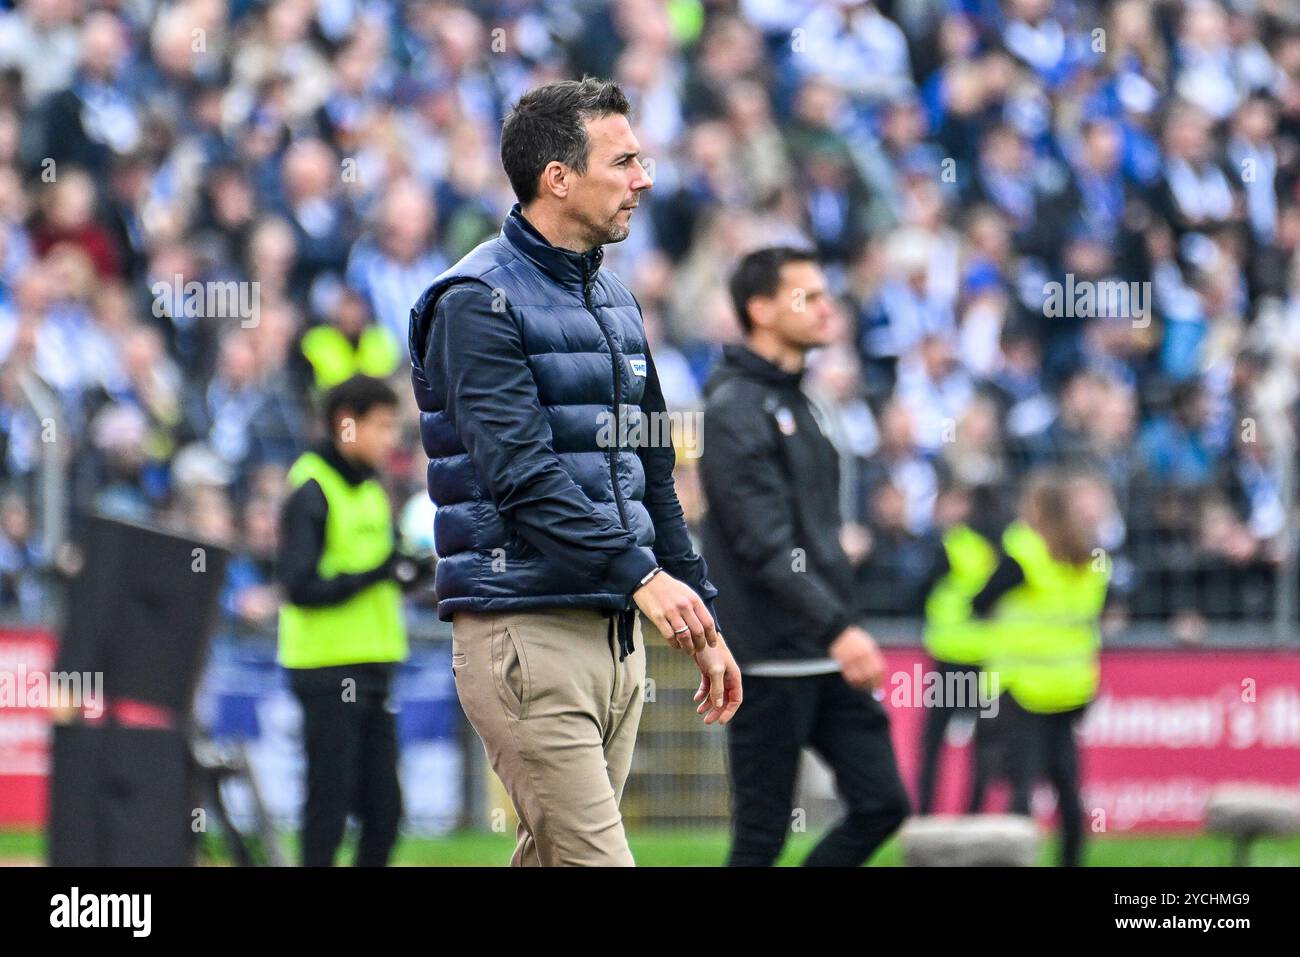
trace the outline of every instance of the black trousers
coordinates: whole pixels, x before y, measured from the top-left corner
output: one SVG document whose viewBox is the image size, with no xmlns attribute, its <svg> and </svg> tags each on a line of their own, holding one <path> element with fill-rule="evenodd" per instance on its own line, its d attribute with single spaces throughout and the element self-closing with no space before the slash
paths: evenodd
<svg viewBox="0 0 1300 957">
<path fill-rule="evenodd" d="M 1045 776 L 1056 792 L 1061 834 L 1060 862 L 1064 867 L 1081 865 L 1084 833 L 1083 814 L 1080 792 L 1080 766 L 1078 749 L 1074 734 L 1075 727 L 1086 706 L 1059 713 L 1041 714 L 1027 711 L 1009 694 L 1003 694 L 1001 703 L 1007 720 L 1009 770 L 1012 787 L 1012 812 L 1026 815 L 1030 814 L 1032 791 L 1038 780 Z"/>
<path fill-rule="evenodd" d="M 398 768 L 399 754 L 395 714 L 388 709 L 391 665 L 366 664 L 290 671 L 291 685 L 302 706 L 307 775 L 301 830 L 301 862 L 303 866 L 332 866 L 343 838 L 349 813 L 355 813 L 361 825 L 354 863 L 358 866 L 386 866 L 398 836 L 402 807 Z"/>
<path fill-rule="evenodd" d="M 804 677 L 745 676 L 745 703 L 727 727 L 729 768 L 733 791 L 733 836 L 729 866 L 770 866 L 781 853 L 792 818 L 794 793 L 802 747 L 811 746 L 832 769 L 839 794 L 848 807 L 847 815 L 825 835 L 803 863 L 808 866 L 860 866 L 901 825 L 911 808 L 897 768 L 884 707 L 869 694 L 847 684 L 839 673 Z"/>
<path fill-rule="evenodd" d="M 945 692 L 937 706 L 927 708 L 923 727 L 921 763 L 918 794 L 918 810 L 921 815 L 931 814 L 937 783 L 937 772 L 946 732 L 951 720 L 963 714 L 975 715 L 979 713 L 978 698 L 967 700 L 960 698 L 949 699 Z M 930 668 L 942 678 L 941 688 L 947 689 L 949 674 L 962 676 L 960 686 L 977 692 L 980 667 L 934 660 Z M 975 813 L 982 802 L 985 785 L 980 761 L 976 759 L 972 763 L 971 788 L 968 806 L 971 813 Z"/>
<path fill-rule="evenodd" d="M 973 764 L 967 811 L 971 814 L 982 813 L 988 786 L 993 780 L 1006 780 L 1010 776 L 1007 769 L 1008 735 L 1006 729 L 1007 721 L 1002 712 L 1004 697 L 999 700 L 997 716 L 980 713 L 976 721 L 972 744 L 973 752 Z"/>
</svg>

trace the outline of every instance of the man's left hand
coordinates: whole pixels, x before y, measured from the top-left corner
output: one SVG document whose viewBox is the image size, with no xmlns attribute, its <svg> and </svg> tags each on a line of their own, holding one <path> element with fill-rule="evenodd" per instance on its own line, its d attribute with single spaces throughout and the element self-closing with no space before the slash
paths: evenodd
<svg viewBox="0 0 1300 957">
<path fill-rule="evenodd" d="M 702 676 L 700 687 L 695 694 L 693 700 L 700 703 L 696 713 L 705 715 L 704 724 L 718 723 L 725 724 L 734 716 L 742 702 L 742 684 L 740 671 L 721 634 L 718 634 L 716 647 L 708 647 L 693 655 Z"/>
</svg>

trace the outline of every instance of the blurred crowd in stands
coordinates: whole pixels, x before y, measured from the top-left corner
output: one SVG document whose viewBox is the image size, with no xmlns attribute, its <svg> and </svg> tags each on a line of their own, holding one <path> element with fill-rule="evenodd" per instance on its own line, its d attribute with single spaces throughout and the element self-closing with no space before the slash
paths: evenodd
<svg viewBox="0 0 1300 957">
<path fill-rule="evenodd" d="M 818 354 L 807 380 L 844 455 L 845 546 L 860 564 L 867 610 L 914 612 L 936 538 L 935 500 L 948 484 L 978 489 L 988 509 L 1008 510 L 1024 471 L 1044 462 L 1085 466 L 1108 478 L 1118 504 L 1105 541 L 1130 615 L 1269 618 L 1288 553 L 1300 342 L 1300 4 L 1282 0 L 514 0 L 470 3 L 373 0 L 0 0 L 0 615 L 39 616 L 47 584 L 41 520 L 42 466 L 51 453 L 66 477 L 70 506 L 183 527 L 237 549 L 223 603 L 230 622 L 258 628 L 274 621 L 276 519 L 287 464 L 320 433 L 314 404 L 321 391 L 356 370 L 391 377 L 408 404 L 409 435 L 390 479 L 410 548 L 435 547 L 405 360 L 408 310 L 431 278 L 497 229 L 514 200 L 496 154 L 500 120 L 522 91 L 554 79 L 592 74 L 617 79 L 634 105 L 633 124 L 655 180 L 627 242 L 606 249 L 606 261 L 638 294 L 670 407 L 691 413 L 723 343 L 740 337 L 723 285 L 736 257 L 761 242 L 814 244 L 842 301 L 840 343 Z M 237 286 L 249 313 L 185 292 Z M 690 457 L 681 458 L 679 487 L 692 514 L 700 508 Z M 1077 300 L 1076 289 L 1131 291 Z"/>
</svg>

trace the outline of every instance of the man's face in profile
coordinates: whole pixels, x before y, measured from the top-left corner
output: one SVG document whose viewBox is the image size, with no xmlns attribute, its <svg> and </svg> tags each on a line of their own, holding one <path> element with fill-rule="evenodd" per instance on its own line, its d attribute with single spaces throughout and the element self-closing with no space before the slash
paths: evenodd
<svg viewBox="0 0 1300 957">
<path fill-rule="evenodd" d="M 834 340 L 835 305 L 825 275 L 816 263 L 809 261 L 798 261 L 785 263 L 780 270 L 777 291 L 770 301 L 767 323 L 778 337 L 792 346 L 805 350 L 827 345 Z"/>
<path fill-rule="evenodd" d="M 633 210 L 642 192 L 654 185 L 639 159 L 640 146 L 625 115 L 613 114 L 585 122 L 589 146 L 586 173 L 574 174 L 566 205 L 573 221 L 581 226 L 593 246 L 620 242 L 629 236 Z"/>
</svg>

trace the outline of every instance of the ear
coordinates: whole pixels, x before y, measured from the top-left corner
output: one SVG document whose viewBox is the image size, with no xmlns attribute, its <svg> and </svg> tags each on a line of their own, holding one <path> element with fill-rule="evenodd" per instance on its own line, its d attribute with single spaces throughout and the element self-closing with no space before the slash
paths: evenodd
<svg viewBox="0 0 1300 957">
<path fill-rule="evenodd" d="M 355 412 L 351 407 L 343 406 L 336 410 L 331 421 L 331 436 L 337 439 L 345 424 L 349 419 L 354 423 L 358 420 Z"/>
<path fill-rule="evenodd" d="M 771 309 L 773 300 L 769 297 L 753 295 L 746 302 L 746 309 L 754 328 L 767 328 L 771 318 Z"/>
<path fill-rule="evenodd" d="M 542 172 L 540 181 L 541 191 L 548 192 L 558 198 L 566 198 L 570 187 L 570 179 L 571 172 L 568 167 L 558 161 L 550 161 Z"/>
</svg>

